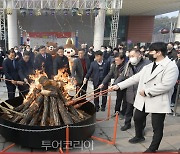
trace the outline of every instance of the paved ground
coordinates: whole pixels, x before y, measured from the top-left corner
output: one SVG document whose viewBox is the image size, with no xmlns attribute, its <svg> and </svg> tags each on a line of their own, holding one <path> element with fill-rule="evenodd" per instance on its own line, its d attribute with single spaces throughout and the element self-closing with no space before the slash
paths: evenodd
<svg viewBox="0 0 180 154">
<path fill-rule="evenodd" d="M 145 136 L 146 140 L 140 144 L 136 144 L 134 145 L 129 143 L 128 140 L 134 136 L 134 125 L 132 121 L 132 128 L 124 132 L 120 131 L 120 128 L 123 124 L 123 120 L 119 120 L 118 123 L 118 127 L 117 134 L 116 143 L 115 145 L 111 145 L 94 140 L 88 139 L 90 140 L 87 140 L 86 148 L 80 149 L 79 147 L 70 151 L 71 152 L 80 152 L 95 153 L 99 152 L 103 153 L 116 152 L 142 152 L 146 150 L 150 143 L 152 138 L 152 134 L 151 119 L 150 114 L 147 118 L 147 124 L 145 132 Z M 174 152 L 180 149 L 180 117 L 169 115 L 167 115 L 166 118 L 165 123 L 164 136 L 160 146 L 159 151 L 174 151 Z M 108 121 L 96 124 L 96 129 L 93 135 L 96 136 L 106 139 L 112 139 L 113 136 L 114 118 L 113 118 Z M 43 151 L 44 153 L 44 150 L 31 149 L 22 147 L 18 145 L 17 145 L 7 151 L 10 152 L 39 152 Z M 7 99 L 7 92 L 4 82 L 0 82 L 0 101 L 3 101 Z M 8 141 L 1 136 L 0 137 L 0 150 L 4 149 L 4 148 L 13 143 L 8 142 Z M 115 100 L 115 93 L 112 93 L 112 98 L 111 113 L 113 114 L 114 110 Z M 107 113 L 105 112 L 98 112 L 97 114 L 97 118 L 102 118 L 106 117 Z M 90 92 L 92 86 L 90 82 L 89 85 L 89 90 Z M 180 113 L 180 104 L 178 108 L 178 113 Z"/>
</svg>

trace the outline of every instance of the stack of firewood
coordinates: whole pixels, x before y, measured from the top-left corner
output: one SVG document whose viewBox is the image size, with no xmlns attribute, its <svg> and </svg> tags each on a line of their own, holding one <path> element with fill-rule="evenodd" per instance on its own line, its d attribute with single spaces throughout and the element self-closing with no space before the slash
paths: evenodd
<svg viewBox="0 0 180 154">
<path fill-rule="evenodd" d="M 71 105 L 69 103 L 70 99 L 69 98 L 71 97 L 67 97 L 67 91 L 65 91 L 64 86 L 62 82 L 53 80 L 49 80 L 46 76 L 41 76 L 38 80 L 38 86 L 36 86 L 32 89 L 30 91 L 26 97 L 21 105 L 12 110 L 16 112 L 13 112 L 10 113 L 14 115 L 9 119 L 13 122 L 25 125 L 30 125 L 49 126 L 53 126 L 68 125 L 80 122 L 89 118 L 91 116 L 88 114 L 76 107 L 78 103 Z M 17 111 L 20 114 L 16 114 Z"/>
</svg>

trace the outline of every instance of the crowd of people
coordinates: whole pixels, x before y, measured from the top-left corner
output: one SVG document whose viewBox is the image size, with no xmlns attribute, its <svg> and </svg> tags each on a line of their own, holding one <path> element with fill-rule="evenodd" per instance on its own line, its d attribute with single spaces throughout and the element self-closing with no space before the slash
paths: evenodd
<svg viewBox="0 0 180 154">
<path fill-rule="evenodd" d="M 0 64 L 4 70 L 0 74 L 4 73 L 8 92 L 8 98 L 11 99 L 15 97 L 15 91 L 17 87 L 20 92 L 20 95 L 26 95 L 28 91 L 28 85 L 30 81 L 29 75 L 34 73 L 35 70 L 41 70 L 45 72 L 49 78 L 53 78 L 53 76 L 57 74 L 59 69 L 66 68 L 69 75 L 71 77 L 76 81 L 77 91 L 79 87 L 83 87 L 78 96 L 86 94 L 88 80 L 91 80 L 93 84 L 95 94 L 108 88 L 116 91 L 116 102 L 114 112 L 119 114 L 119 118 L 124 119 L 124 124 L 121 128 L 121 132 L 131 128 L 131 121 L 134 116 L 135 130 L 135 137 L 129 140 L 130 143 L 138 143 L 145 140 L 143 131 L 146 125 L 146 117 L 148 113 L 152 113 L 152 124 L 154 133 L 152 143 L 146 152 L 155 152 L 158 148 L 162 138 L 163 134 L 164 121 L 166 113 L 171 113 L 171 107 L 174 107 L 177 90 L 177 86 L 179 78 L 180 62 L 180 42 L 170 42 L 166 44 L 162 42 L 151 43 L 149 47 L 142 46 L 140 47 L 136 45 L 131 49 L 127 50 L 125 44 L 120 44 L 114 49 L 110 46 L 107 47 L 103 45 L 100 50 L 94 51 L 93 45 L 88 48 L 86 44 L 82 44 L 73 63 L 72 69 L 70 69 L 68 57 L 64 56 L 64 50 L 63 46 L 57 47 L 57 56 L 53 59 L 51 54 L 47 53 L 45 46 L 40 46 L 37 50 L 36 48 L 32 49 L 29 45 L 21 45 L 20 47 L 16 46 L 4 54 L 0 47 Z M 106 109 L 107 95 L 103 95 L 101 104 L 98 96 L 94 100 L 96 112 L 102 111 L 103 113 Z M 111 79 L 115 79 L 113 83 L 111 83 Z"/>
</svg>

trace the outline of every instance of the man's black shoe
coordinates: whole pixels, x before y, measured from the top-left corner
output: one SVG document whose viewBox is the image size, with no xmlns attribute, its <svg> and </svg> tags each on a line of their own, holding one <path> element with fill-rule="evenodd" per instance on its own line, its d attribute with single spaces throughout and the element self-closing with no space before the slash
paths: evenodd
<svg viewBox="0 0 180 154">
<path fill-rule="evenodd" d="M 128 141 L 133 144 L 139 143 L 145 140 L 145 138 L 144 137 L 138 138 L 139 137 L 134 137 Z"/>
<path fill-rule="evenodd" d="M 96 107 L 96 112 L 99 112 L 99 107 Z"/>
<path fill-rule="evenodd" d="M 125 131 L 131 128 L 131 125 L 129 124 L 127 124 L 121 127 L 121 131 Z"/>
<path fill-rule="evenodd" d="M 105 107 L 101 107 L 101 111 L 104 112 L 105 111 Z"/>
<path fill-rule="evenodd" d="M 154 150 L 152 150 L 148 148 L 147 150 L 142 153 L 156 153 L 156 151 Z"/>
</svg>

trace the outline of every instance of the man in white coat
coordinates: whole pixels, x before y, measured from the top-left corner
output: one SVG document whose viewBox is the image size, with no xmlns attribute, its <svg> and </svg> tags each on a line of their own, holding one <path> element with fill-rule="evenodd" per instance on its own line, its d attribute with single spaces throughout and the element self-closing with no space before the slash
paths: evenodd
<svg viewBox="0 0 180 154">
<path fill-rule="evenodd" d="M 143 122 L 148 114 L 151 113 L 153 132 L 153 136 L 152 141 L 149 147 L 145 152 L 156 152 L 158 149 L 163 136 L 164 122 L 165 117 L 166 113 L 171 113 L 170 104 L 174 86 L 178 77 L 179 72 L 176 64 L 172 61 L 166 56 L 167 52 L 166 44 L 162 42 L 157 42 L 152 44 L 149 48 L 150 52 L 149 53 L 149 58 L 153 60 L 154 62 L 144 66 L 142 70 L 138 73 L 122 82 L 109 88 L 115 90 L 121 89 L 122 90 L 128 87 L 138 83 L 138 88 L 134 104 L 134 106 L 136 109 L 134 114 L 135 132 L 135 137 L 129 140 L 130 143 L 138 143 L 144 141 L 145 139 L 143 135 Z"/>
</svg>

